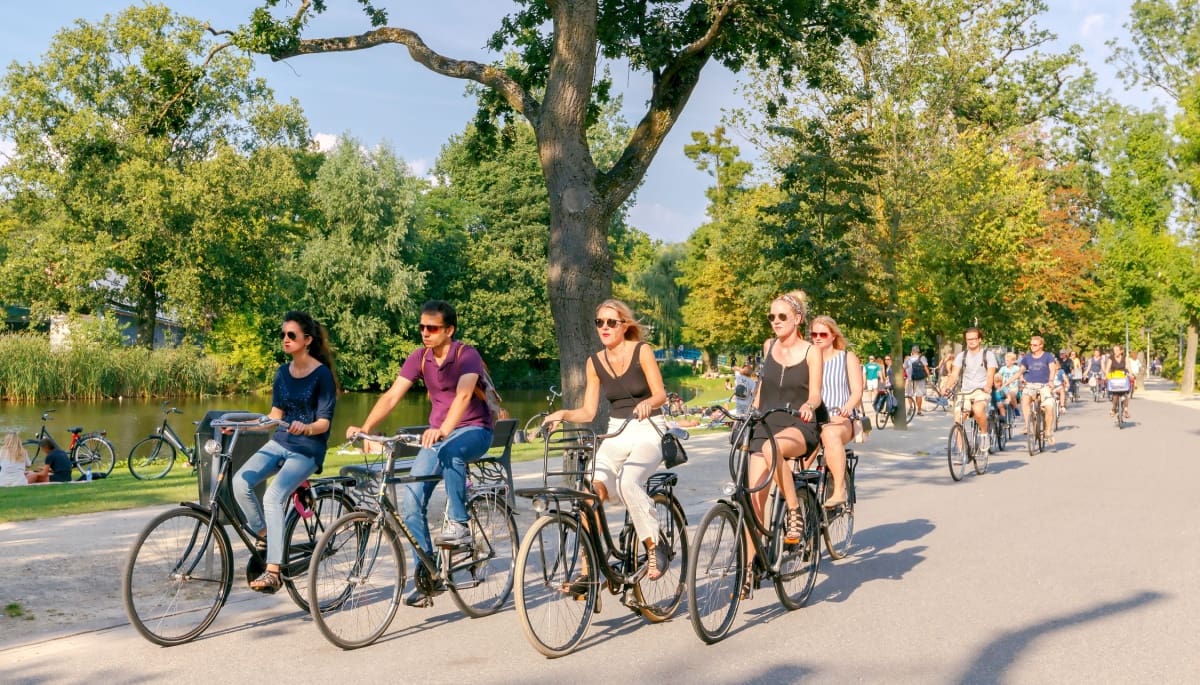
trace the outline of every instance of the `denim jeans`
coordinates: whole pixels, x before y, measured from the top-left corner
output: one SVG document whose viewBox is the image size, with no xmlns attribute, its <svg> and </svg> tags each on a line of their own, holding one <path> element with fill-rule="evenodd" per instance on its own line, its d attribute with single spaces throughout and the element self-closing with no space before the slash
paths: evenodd
<svg viewBox="0 0 1200 685">
<path fill-rule="evenodd" d="M 469 521 L 466 509 L 466 463 L 482 456 L 490 448 L 493 435 L 491 430 L 476 426 L 468 426 L 456 429 L 443 440 L 428 448 L 422 448 L 415 458 L 411 471 L 412 476 L 443 475 L 449 504 L 449 517 L 453 520 L 462 523 Z M 432 553 L 432 546 L 427 517 L 427 508 L 438 481 L 430 481 L 406 484 L 403 506 L 405 523 L 425 552 Z"/>
<path fill-rule="evenodd" d="M 315 460 L 307 456 L 288 450 L 271 439 L 260 450 L 250 457 L 234 476 L 232 488 L 236 500 L 246 518 L 249 529 L 257 534 L 265 527 L 267 531 L 267 564 L 280 564 L 283 560 L 284 526 L 289 497 L 301 483 L 316 471 Z M 277 473 L 264 494 L 264 502 L 260 503 L 254 491 L 255 486 Z M 263 510 L 265 504 L 265 522 Z"/>
</svg>

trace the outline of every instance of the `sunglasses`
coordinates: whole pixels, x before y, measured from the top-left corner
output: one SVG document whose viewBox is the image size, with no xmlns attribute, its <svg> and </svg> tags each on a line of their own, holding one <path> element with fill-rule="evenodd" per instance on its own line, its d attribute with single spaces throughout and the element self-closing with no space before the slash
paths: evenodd
<svg viewBox="0 0 1200 685">
<path fill-rule="evenodd" d="M 296 341 L 299 337 L 300 334 L 298 334 L 294 331 L 289 330 L 287 331 L 281 331 L 281 339 L 285 338 L 292 341 Z"/>
<path fill-rule="evenodd" d="M 594 324 L 597 329 L 606 328 L 614 329 L 626 322 L 622 320 L 607 318 L 609 319 L 596 318 L 594 320 Z"/>
<path fill-rule="evenodd" d="M 442 325 L 436 325 L 418 324 L 418 330 L 421 332 L 437 333 L 441 331 L 446 326 Z"/>
<path fill-rule="evenodd" d="M 833 335 L 829 332 L 815 331 L 810 334 L 813 339 L 822 339 L 831 337 Z"/>
<path fill-rule="evenodd" d="M 789 318 L 786 313 L 776 314 L 772 313 L 767 315 L 768 321 L 773 323 L 777 320 L 781 322 L 786 322 Z"/>
</svg>

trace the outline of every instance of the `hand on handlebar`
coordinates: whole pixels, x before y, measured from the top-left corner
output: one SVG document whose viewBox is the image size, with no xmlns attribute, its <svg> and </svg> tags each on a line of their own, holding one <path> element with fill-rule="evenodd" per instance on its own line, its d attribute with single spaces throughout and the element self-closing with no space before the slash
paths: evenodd
<svg viewBox="0 0 1200 685">
<path fill-rule="evenodd" d="M 421 437 L 421 447 L 431 447 L 445 437 L 440 428 L 430 427 L 424 431 Z"/>
</svg>

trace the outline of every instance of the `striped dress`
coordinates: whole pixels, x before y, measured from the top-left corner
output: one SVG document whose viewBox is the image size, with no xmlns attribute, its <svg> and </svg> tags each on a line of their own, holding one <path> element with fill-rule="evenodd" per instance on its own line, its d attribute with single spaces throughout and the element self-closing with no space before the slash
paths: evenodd
<svg viewBox="0 0 1200 685">
<path fill-rule="evenodd" d="M 851 394 L 847 369 L 847 353 L 843 350 L 837 352 L 834 356 L 824 362 L 821 394 L 823 403 L 829 410 L 832 415 L 835 410 L 839 410 L 849 402 Z"/>
</svg>

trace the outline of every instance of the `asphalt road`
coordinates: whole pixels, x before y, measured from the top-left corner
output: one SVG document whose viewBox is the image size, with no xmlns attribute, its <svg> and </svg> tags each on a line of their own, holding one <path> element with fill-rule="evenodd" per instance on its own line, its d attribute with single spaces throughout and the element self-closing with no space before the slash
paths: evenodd
<svg viewBox="0 0 1200 685">
<path fill-rule="evenodd" d="M 1134 424 L 1120 431 L 1109 421 L 1106 404 L 1079 403 L 1064 418 L 1057 451 L 1030 458 L 1016 446 L 992 457 L 990 472 L 953 483 L 945 466 L 944 441 L 951 419 L 941 412 L 920 417 L 910 432 L 876 431 L 859 452 L 857 529 L 853 554 L 839 563 L 824 559 L 812 599 L 804 609 L 786 613 L 768 588 L 743 605 L 730 637 L 709 647 L 695 637 L 684 609 L 670 622 L 653 626 L 632 615 L 609 595 L 579 651 L 559 660 L 546 660 L 526 643 L 511 603 L 494 617 L 464 619 L 447 597 L 425 610 L 401 608 L 391 628 L 375 646 L 344 653 L 326 642 L 284 594 L 264 598 L 239 585 L 209 632 L 191 644 L 165 649 L 147 643 L 125 623 L 117 589 L 120 565 L 138 530 L 159 508 L 0 526 L 0 599 L 11 602 L 4 579 L 36 571 L 41 560 L 59 556 L 80 561 L 68 581 L 93 586 L 89 601 L 54 609 L 52 592 L 17 598 L 35 619 L 0 618 L 0 683 L 182 683 L 316 680 L 442 683 L 615 682 L 791 683 L 1015 683 L 1200 682 L 1200 477 L 1200 402 L 1166 401 L 1173 395 L 1154 384 L 1133 406 Z M 694 526 L 727 480 L 722 435 L 692 438 L 678 493 Z M 523 484 L 536 478 L 536 463 L 517 466 Z M 517 520 L 522 531 L 532 520 L 527 512 Z"/>
</svg>

